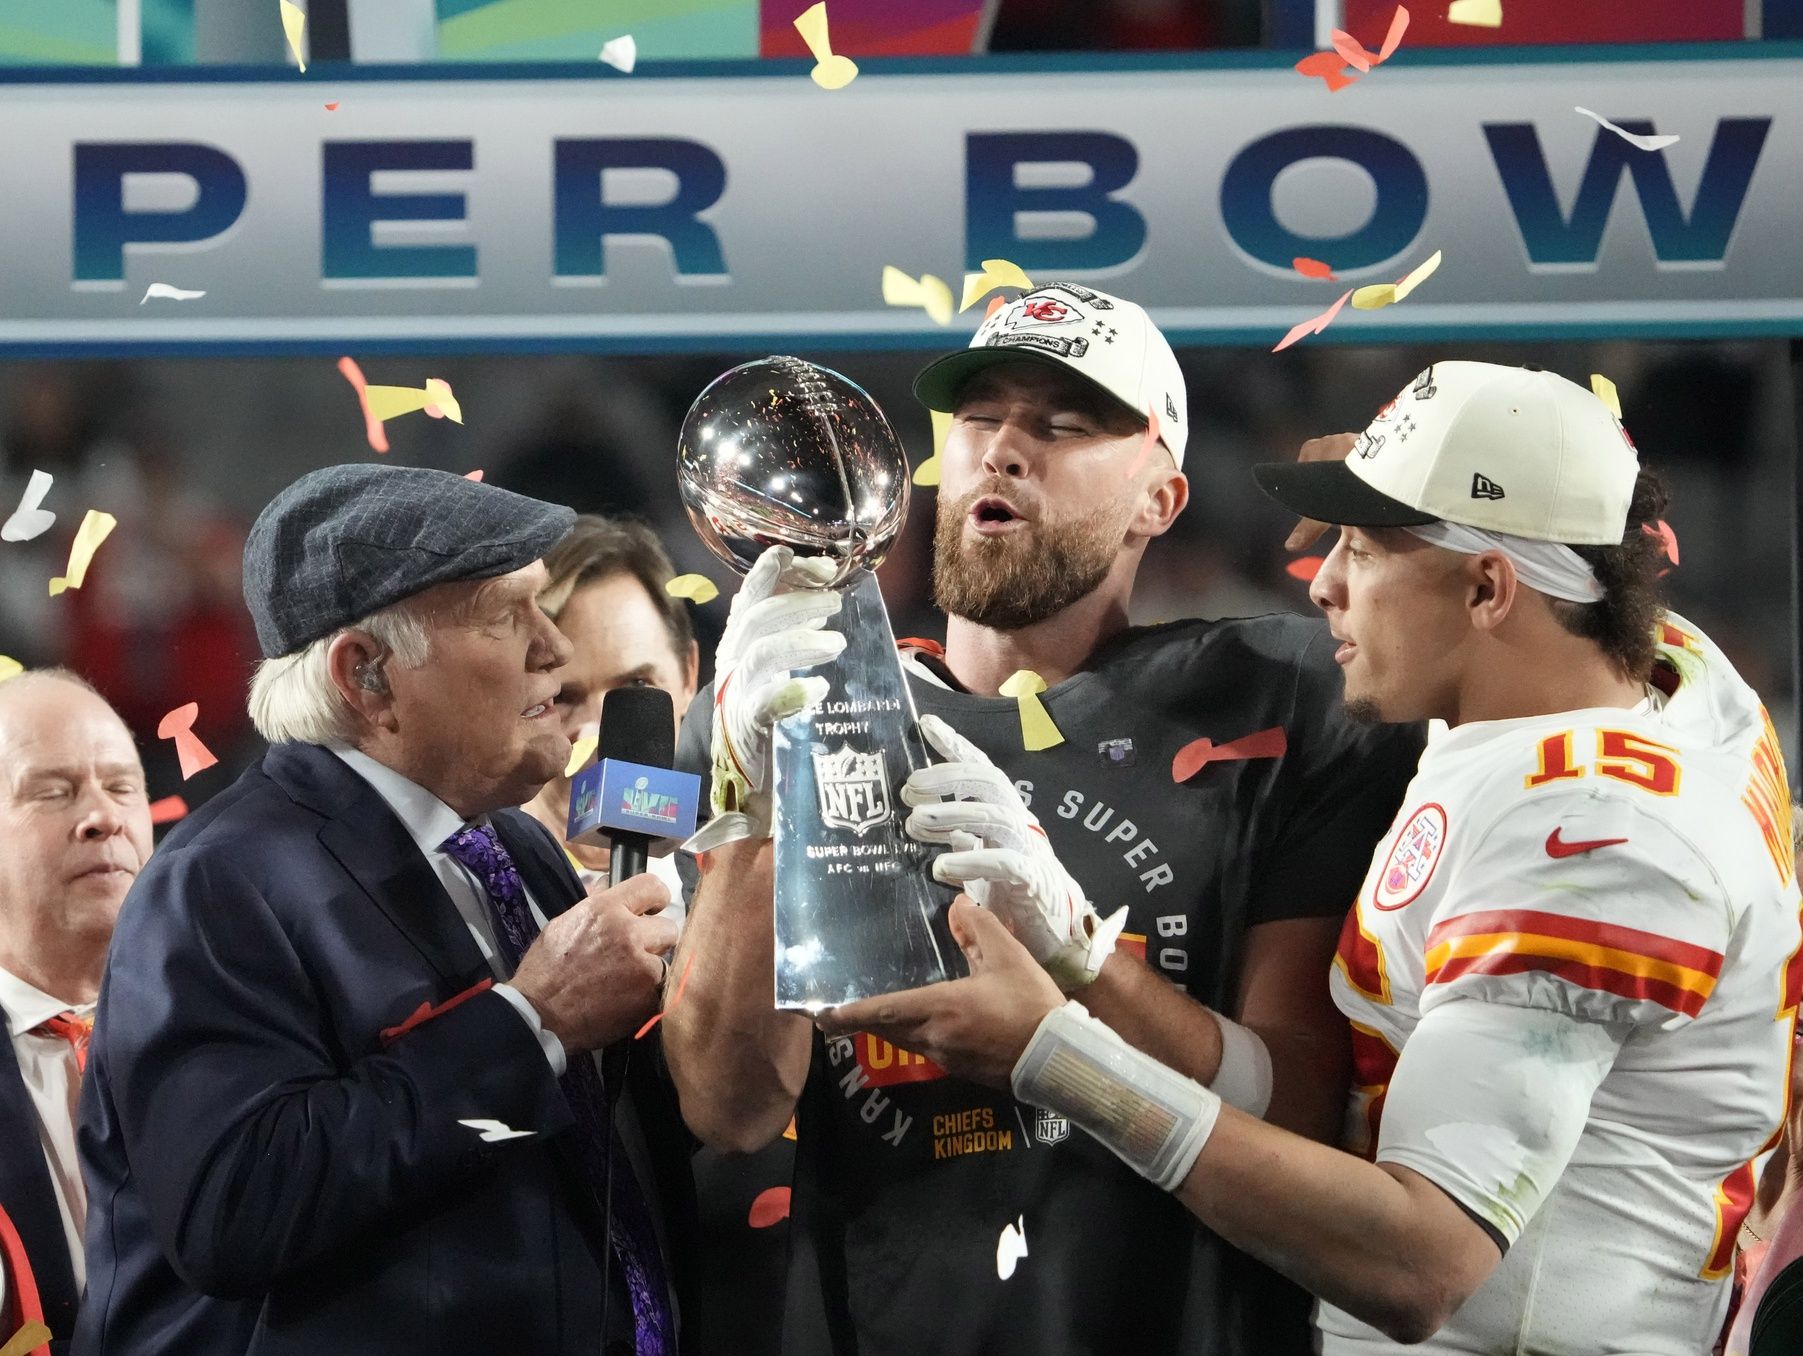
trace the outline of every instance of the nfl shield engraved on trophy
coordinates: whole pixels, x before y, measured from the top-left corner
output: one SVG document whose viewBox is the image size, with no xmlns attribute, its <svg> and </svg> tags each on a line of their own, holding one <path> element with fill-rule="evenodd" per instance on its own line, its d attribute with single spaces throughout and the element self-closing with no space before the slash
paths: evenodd
<svg viewBox="0 0 1803 1356">
<path fill-rule="evenodd" d="M 877 405 L 863 389 L 835 372 L 794 358 L 774 357 L 736 367 L 715 380 L 696 400 L 684 422 L 679 445 L 679 488 L 691 522 L 716 557 L 742 573 L 772 544 L 837 560 L 842 609 L 833 625 L 848 641 L 840 657 L 816 671 L 831 684 L 827 697 L 814 711 L 778 723 L 773 732 L 776 1004 L 809 1011 L 949 978 L 963 972 L 962 957 L 945 924 L 945 910 L 954 892 L 929 876 L 933 850 L 906 837 L 899 787 L 911 771 L 930 762 L 874 571 L 903 527 L 908 506 L 909 472 L 902 446 Z"/>
</svg>

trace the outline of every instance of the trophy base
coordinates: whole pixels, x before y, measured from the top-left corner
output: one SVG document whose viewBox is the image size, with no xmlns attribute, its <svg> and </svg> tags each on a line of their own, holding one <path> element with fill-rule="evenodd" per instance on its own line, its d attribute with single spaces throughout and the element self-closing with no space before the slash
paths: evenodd
<svg viewBox="0 0 1803 1356">
<path fill-rule="evenodd" d="M 946 923 L 946 910 L 956 891 L 931 879 L 930 862 L 940 849 L 907 838 L 899 789 L 911 771 L 931 763 L 876 578 L 860 568 L 841 589 L 845 603 L 834 625 L 847 637 L 847 647 L 825 672 L 833 688 L 814 711 L 777 723 L 773 735 L 774 796 L 775 1006 L 808 1012 L 948 979 L 966 970 Z"/>
</svg>

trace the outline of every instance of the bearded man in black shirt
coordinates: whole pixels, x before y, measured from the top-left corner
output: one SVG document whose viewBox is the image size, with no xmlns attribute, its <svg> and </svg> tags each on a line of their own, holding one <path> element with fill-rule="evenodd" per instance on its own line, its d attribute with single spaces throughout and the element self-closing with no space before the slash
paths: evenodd
<svg viewBox="0 0 1803 1356">
<path fill-rule="evenodd" d="M 1326 984 L 1337 938 L 1374 846 L 1393 817 L 1422 745 L 1418 728 L 1349 725 L 1325 626 L 1293 616 L 1129 627 L 1128 602 L 1142 554 L 1186 506 L 1187 408 L 1176 356 L 1141 307 L 1082 286 L 1041 286 L 991 314 L 967 348 L 927 367 L 915 387 L 927 405 L 955 415 L 943 452 L 934 564 L 934 596 L 948 616 L 946 643 L 903 646 L 926 735 L 949 762 L 913 774 L 905 795 L 915 805 L 956 796 L 912 820 L 920 835 L 952 847 L 933 868 L 1003 918 L 1059 984 L 1129 1042 L 1257 1115 L 1320 1140 L 1335 1138 L 1348 1086 L 1347 1036 Z M 814 669 L 842 649 L 821 572 L 776 547 L 746 577 L 721 644 L 713 689 L 700 693 L 685 725 L 678 762 L 716 775 L 720 816 L 697 883 L 675 972 L 689 978 L 664 1022 L 664 1045 L 691 1129 L 715 1147 L 750 1152 L 798 1121 L 786 1352 L 1278 1355 L 1308 1351 L 1306 1296 L 1197 1226 L 1180 1206 L 1060 1118 L 945 1071 L 864 1031 L 822 1039 L 804 1015 L 774 1009 L 768 731 L 825 695 Z M 1020 669 L 1044 679 L 1042 700 L 1064 741 L 1037 753 L 1023 749 L 1018 702 L 998 691 Z M 1027 1259 L 1002 1280 L 997 1238 L 1010 1222 L 1026 1233 Z M 1221 754 L 1174 782 L 1176 754 L 1201 739 Z"/>
</svg>

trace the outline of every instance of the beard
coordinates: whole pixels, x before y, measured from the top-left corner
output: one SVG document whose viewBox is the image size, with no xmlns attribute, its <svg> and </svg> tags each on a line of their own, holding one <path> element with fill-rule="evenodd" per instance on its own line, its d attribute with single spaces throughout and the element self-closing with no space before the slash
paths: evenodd
<svg viewBox="0 0 1803 1356">
<path fill-rule="evenodd" d="M 1058 521 L 1039 520 L 1008 536 L 964 539 L 963 527 L 976 500 L 999 491 L 984 485 L 953 501 L 940 500 L 937 511 L 932 582 L 934 602 L 943 612 L 998 631 L 1016 631 L 1048 619 L 1092 593 L 1105 580 L 1121 548 L 1124 527 L 1122 506 L 1109 504 L 1082 516 Z"/>
<path fill-rule="evenodd" d="M 1377 702 L 1370 698 L 1348 699 L 1344 704 L 1344 713 L 1350 723 L 1367 726 L 1377 725 L 1386 723 Z"/>
</svg>

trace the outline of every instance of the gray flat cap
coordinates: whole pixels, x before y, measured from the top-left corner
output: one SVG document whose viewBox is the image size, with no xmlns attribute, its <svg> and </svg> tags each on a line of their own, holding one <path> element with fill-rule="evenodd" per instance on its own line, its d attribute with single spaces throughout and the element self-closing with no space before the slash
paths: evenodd
<svg viewBox="0 0 1803 1356">
<path fill-rule="evenodd" d="M 363 463 L 326 467 L 307 474 L 276 496 L 257 518 L 245 543 L 243 591 L 265 658 L 288 655 L 358 619 L 437 584 L 505 575 L 540 558 L 569 531 L 575 512 L 441 470 Z"/>
</svg>

